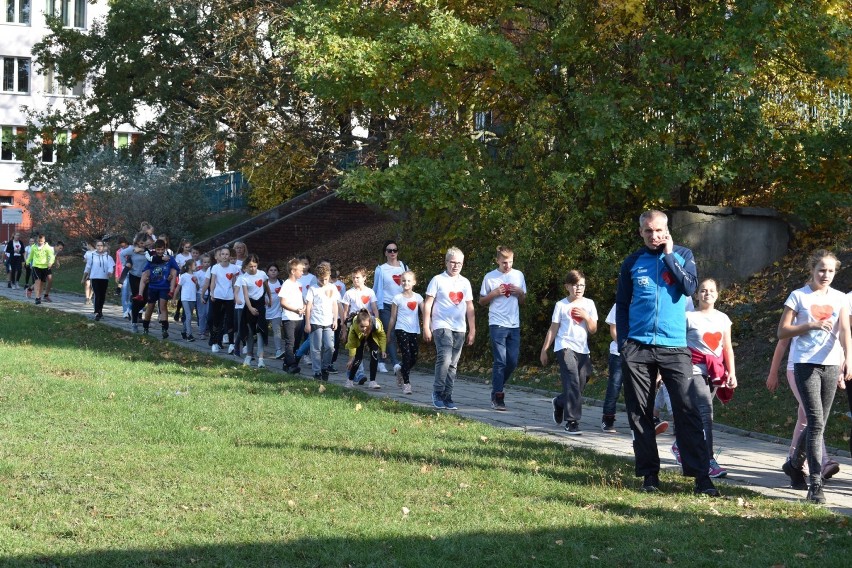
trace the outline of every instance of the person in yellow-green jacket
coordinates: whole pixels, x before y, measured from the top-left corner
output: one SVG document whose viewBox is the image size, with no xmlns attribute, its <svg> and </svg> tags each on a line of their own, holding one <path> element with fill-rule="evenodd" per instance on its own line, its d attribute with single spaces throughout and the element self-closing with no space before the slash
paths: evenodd
<svg viewBox="0 0 852 568">
<path fill-rule="evenodd" d="M 387 337 L 380 320 L 371 315 L 366 309 L 362 309 L 354 315 L 354 320 L 350 326 L 346 347 L 349 351 L 349 360 L 347 364 L 348 374 L 348 379 L 345 385 L 346 388 L 353 388 L 355 375 L 364 357 L 365 347 L 369 353 L 369 378 L 368 388 L 375 389 L 381 388 L 375 380 L 379 361 L 386 357 Z M 364 378 L 358 383 L 363 384 Z"/>
<path fill-rule="evenodd" d="M 35 279 L 35 304 L 41 304 L 41 297 L 42 287 L 47 280 L 49 272 L 55 262 L 56 258 L 53 247 L 46 243 L 46 237 L 39 233 L 36 244 L 31 247 L 29 253 L 26 263 L 32 267 L 33 272 Z"/>
</svg>

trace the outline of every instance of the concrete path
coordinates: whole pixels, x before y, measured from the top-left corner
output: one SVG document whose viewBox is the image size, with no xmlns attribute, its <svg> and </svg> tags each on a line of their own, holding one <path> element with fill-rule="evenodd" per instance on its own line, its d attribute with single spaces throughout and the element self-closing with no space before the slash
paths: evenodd
<svg viewBox="0 0 852 568">
<path fill-rule="evenodd" d="M 596 400 L 584 405 L 581 436 L 570 436 L 552 422 L 550 395 L 510 385 L 506 390 L 506 403 L 509 410 L 504 412 L 494 411 L 490 405 L 490 385 L 470 380 L 457 380 L 453 398 L 460 408 L 455 413 L 499 427 L 513 429 L 563 444 L 579 446 L 632 459 L 633 455 L 630 431 L 624 413 L 620 411 L 616 423 L 618 434 L 607 434 L 600 431 L 601 409 Z M 728 471 L 727 478 L 716 482 L 723 494 L 725 484 L 743 486 L 769 497 L 791 500 L 803 500 L 806 492 L 790 489 L 788 477 L 779 468 L 785 460 L 790 441 L 717 425 L 714 434 L 716 450 L 721 453 L 719 461 Z M 833 458 L 841 463 L 841 472 L 826 483 L 827 505 L 836 512 L 852 516 L 852 468 L 848 452 L 837 451 Z M 381 390 L 373 391 L 357 387 L 374 396 L 389 397 L 412 404 L 431 408 L 431 393 L 432 375 L 412 372 L 413 395 L 402 395 L 393 375 L 380 375 Z M 54 293 L 51 302 L 42 304 L 44 309 L 55 309 L 88 317 L 92 317 L 92 306 L 83 304 L 81 295 Z M 673 470 L 678 468 L 669 449 L 674 440 L 670 432 L 657 437 L 663 468 Z M 101 323 L 129 331 L 129 323 L 122 318 L 120 307 L 108 304 L 104 309 L 104 318 Z M 186 348 L 210 353 L 205 341 L 189 343 L 180 339 L 180 326 L 171 322 L 169 340 Z M 32 303 L 21 290 L 12 290 L 3 286 L 0 294 L 15 300 Z M 268 363 L 271 370 L 281 370 L 281 363 L 270 358 Z M 342 384 L 346 376 L 341 373 L 331 377 L 331 382 Z M 152 321 L 152 337 L 159 337 L 159 326 Z M 237 361 L 233 356 L 218 354 L 220 358 Z"/>
</svg>

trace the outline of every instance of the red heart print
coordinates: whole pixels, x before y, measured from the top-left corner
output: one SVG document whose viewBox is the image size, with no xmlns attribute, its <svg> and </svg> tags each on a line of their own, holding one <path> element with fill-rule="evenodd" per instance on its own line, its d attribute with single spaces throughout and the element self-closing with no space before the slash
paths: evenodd
<svg viewBox="0 0 852 568">
<path fill-rule="evenodd" d="M 257 287 L 261 287 L 263 283 L 262 279 L 259 279 L 255 281 L 255 283 Z"/>
<path fill-rule="evenodd" d="M 362 302 L 365 306 L 369 304 L 370 296 L 366 295 L 365 295 L 360 298 Z"/>
<path fill-rule="evenodd" d="M 233 273 L 228 273 L 227 272 L 226 277 L 229 281 L 233 279 L 234 275 Z"/>
<path fill-rule="evenodd" d="M 823 321 L 827 320 L 832 317 L 833 313 L 833 308 L 829 305 L 812 305 L 810 308 L 810 312 L 813 317 L 818 321 Z"/>
<path fill-rule="evenodd" d="M 574 322 L 579 324 L 583 322 L 584 321 L 582 317 L 579 313 L 578 308 L 572 308 L 571 313 L 571 317 Z"/>
<path fill-rule="evenodd" d="M 401 279 L 401 275 L 399 274 L 394 274 L 392 277 L 393 281 L 398 285 L 400 285 Z"/>
<path fill-rule="evenodd" d="M 406 304 L 409 309 L 413 311 L 416 310 L 417 306 L 417 302 L 415 301 L 410 301 Z"/>
<path fill-rule="evenodd" d="M 300 292 L 303 292 L 303 288 L 304 287 L 300 286 L 299 287 Z"/>
<path fill-rule="evenodd" d="M 672 274 L 668 271 L 664 271 L 662 274 L 662 278 L 667 285 L 672 285 L 674 282 L 674 278 Z"/>
<path fill-rule="evenodd" d="M 448 296 L 450 300 L 453 304 L 457 305 L 462 301 L 463 297 L 463 292 L 459 291 L 454 291 L 456 292 L 449 292 Z"/>
<path fill-rule="evenodd" d="M 193 283 L 197 284 L 197 280 L 196 277 L 192 277 L 191 280 Z"/>
<path fill-rule="evenodd" d="M 342 295 L 344 294 L 343 286 L 341 285 L 337 285 L 338 292 Z"/>
<path fill-rule="evenodd" d="M 722 332 L 705 332 L 702 337 L 704 342 L 711 350 L 715 352 L 721 343 L 722 339 Z"/>
<path fill-rule="evenodd" d="M 275 288 L 275 293 L 278 294 L 280 292 L 281 288 L 280 286 Z"/>
</svg>

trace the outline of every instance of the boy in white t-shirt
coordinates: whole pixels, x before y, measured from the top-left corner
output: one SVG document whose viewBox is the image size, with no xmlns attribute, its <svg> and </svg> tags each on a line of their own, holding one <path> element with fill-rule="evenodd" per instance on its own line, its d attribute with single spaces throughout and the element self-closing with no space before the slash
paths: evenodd
<svg viewBox="0 0 852 568">
<path fill-rule="evenodd" d="M 300 371 L 294 349 L 300 345 L 304 329 L 304 322 L 305 306 L 302 286 L 299 281 L 303 274 L 304 266 L 300 260 L 293 258 L 288 263 L 288 278 L 284 281 L 278 294 L 280 305 L 282 309 L 282 319 L 284 342 L 284 362 L 283 367 L 286 372 L 297 375 Z"/>
<path fill-rule="evenodd" d="M 434 338 L 436 350 L 435 377 L 433 387 L 433 407 L 454 410 L 458 408 L 452 399 L 453 385 L 467 330 L 467 345 L 472 345 L 475 339 L 475 315 L 473 303 L 473 294 L 469 280 L 460 274 L 464 261 L 464 254 L 456 247 L 452 247 L 447 250 L 445 257 L 446 271 L 432 278 L 427 288 L 423 309 L 424 314 L 423 331 L 424 340 L 428 343 Z"/>
<path fill-rule="evenodd" d="M 329 373 L 334 346 L 334 336 L 338 326 L 339 292 L 336 286 L 330 282 L 330 265 L 321 262 L 316 269 L 317 285 L 309 289 L 307 295 L 305 332 L 309 334 L 311 347 L 311 359 L 314 378 L 328 381 Z"/>
<path fill-rule="evenodd" d="M 484 277 L 480 292 L 479 304 L 489 308 L 489 330 L 493 361 L 491 402 L 492 408 L 501 411 L 506 411 L 504 391 L 504 386 L 517 366 L 520 348 L 520 317 L 519 306 L 524 303 L 527 290 L 523 273 L 513 268 L 514 253 L 510 248 L 499 245 L 495 259 L 498 268 L 490 272 Z"/>
</svg>

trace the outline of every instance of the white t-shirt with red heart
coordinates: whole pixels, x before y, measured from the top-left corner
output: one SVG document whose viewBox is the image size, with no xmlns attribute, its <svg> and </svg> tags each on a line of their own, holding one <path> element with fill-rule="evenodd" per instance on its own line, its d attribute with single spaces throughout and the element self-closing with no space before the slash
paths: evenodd
<svg viewBox="0 0 852 568">
<path fill-rule="evenodd" d="M 243 273 L 240 277 L 239 285 L 247 287 L 248 297 L 253 300 L 257 300 L 263 297 L 265 293 L 264 283 L 268 281 L 268 275 L 262 270 L 257 270 L 253 276 L 247 272 Z"/>
<path fill-rule="evenodd" d="M 178 283 L 181 288 L 180 299 L 181 301 L 194 302 L 196 301 L 198 288 L 197 283 L 197 279 L 193 273 L 184 273 L 180 275 Z"/>
<path fill-rule="evenodd" d="M 211 297 L 220 300 L 234 300 L 234 294 L 233 287 L 240 272 L 240 268 L 233 264 L 227 266 L 223 266 L 218 263 L 211 267 L 211 279 L 215 276 L 214 288 L 211 292 Z"/>
<path fill-rule="evenodd" d="M 554 353 L 566 349 L 570 349 L 576 353 L 589 354 L 588 339 L 588 327 L 585 320 L 571 313 L 576 308 L 583 308 L 593 320 L 597 320 L 598 316 L 594 302 L 590 299 L 583 297 L 571 302 L 565 297 L 555 305 L 551 320 L 552 323 L 560 323 L 554 343 Z"/>
<path fill-rule="evenodd" d="M 406 271 L 407 267 L 402 263 L 398 266 L 393 266 L 387 263 L 375 267 L 373 287 L 377 297 L 377 302 L 380 308 L 385 304 L 391 304 L 394 297 L 403 291 L 401 285 L 401 275 Z"/>
<path fill-rule="evenodd" d="M 266 320 L 272 320 L 281 317 L 282 314 L 279 297 L 279 293 L 283 283 L 279 279 L 274 280 L 268 280 L 268 284 L 272 295 L 272 305 L 266 308 Z"/>
<path fill-rule="evenodd" d="M 489 324 L 507 328 L 520 328 L 520 313 L 518 297 L 505 292 L 489 303 Z M 524 276 L 521 271 L 511 269 L 507 274 L 496 269 L 485 275 L 480 291 L 480 296 L 486 296 L 496 289 L 508 284 L 512 284 L 519 288 L 526 294 L 527 290 Z"/>
<path fill-rule="evenodd" d="M 370 304 L 377 301 L 374 291 L 370 288 L 363 286 L 360 290 L 353 287 L 346 291 L 343 297 L 342 303 L 346 306 L 348 306 L 348 313 L 351 314 L 356 313 L 363 308 L 369 310 Z"/>
<path fill-rule="evenodd" d="M 404 331 L 408 333 L 416 334 L 420 334 L 420 307 L 424 300 L 422 296 L 415 292 L 410 297 L 406 297 L 403 293 L 398 294 L 393 298 L 393 302 L 397 307 L 397 316 L 394 329 Z"/>
<path fill-rule="evenodd" d="M 723 340 L 725 331 L 730 330 L 732 323 L 727 315 L 717 310 L 713 310 L 709 312 L 691 311 L 686 312 L 687 324 L 687 346 L 703 354 L 722 358 L 723 350 Z M 706 376 L 708 372 L 705 364 L 693 364 L 693 374 Z"/>
<path fill-rule="evenodd" d="M 313 286 L 308 290 L 306 298 L 311 307 L 310 319 L 309 321 L 311 325 L 324 326 L 331 326 L 334 321 L 334 306 L 340 301 L 339 291 L 333 283 L 329 283 L 321 287 Z"/>
<path fill-rule="evenodd" d="M 820 330 L 811 330 L 804 334 L 793 338 L 789 359 L 796 363 L 804 363 L 826 365 L 841 365 L 843 361 L 843 351 L 839 341 L 840 317 L 841 308 L 848 307 L 849 301 L 845 294 L 829 287 L 824 294 L 814 291 L 808 285 L 792 292 L 783 305 L 794 312 L 792 325 L 799 325 L 815 321 L 833 320 L 834 324 L 831 332 Z"/>
<path fill-rule="evenodd" d="M 466 332 L 466 322 L 467 302 L 473 302 L 473 295 L 470 282 L 466 277 L 459 275 L 451 277 L 445 272 L 432 278 L 426 290 L 426 295 L 434 298 L 431 314 L 431 330 L 442 329 L 448 329 L 455 332 Z"/>
</svg>

